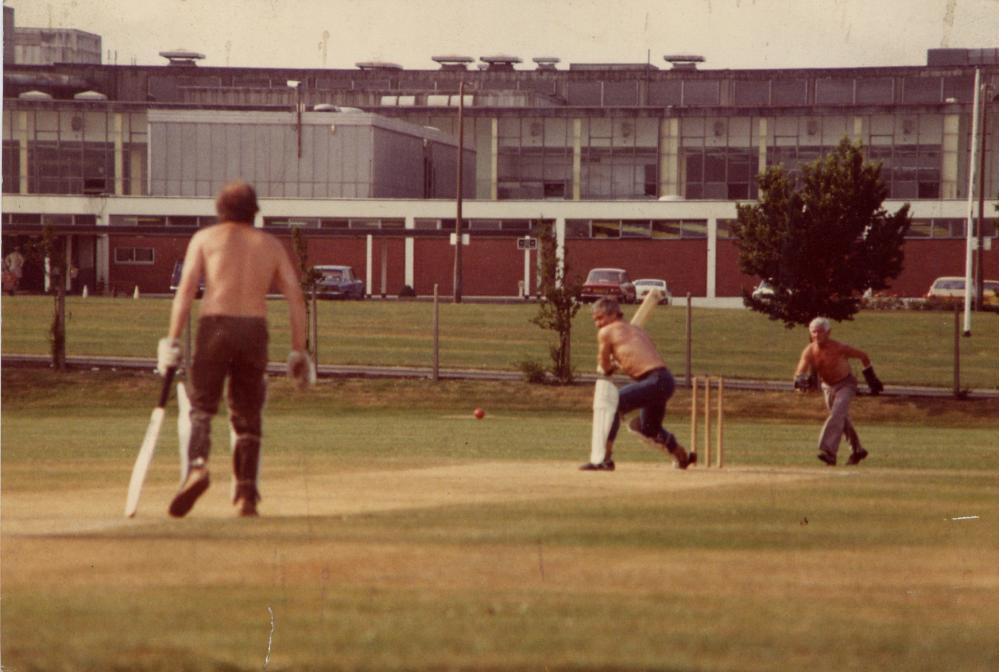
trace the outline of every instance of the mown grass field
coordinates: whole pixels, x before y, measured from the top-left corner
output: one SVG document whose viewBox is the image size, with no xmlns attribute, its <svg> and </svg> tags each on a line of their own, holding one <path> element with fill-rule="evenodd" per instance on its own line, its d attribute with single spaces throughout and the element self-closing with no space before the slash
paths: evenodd
<svg viewBox="0 0 999 672">
<path fill-rule="evenodd" d="M 823 415 L 818 395 L 726 392 L 726 468 L 678 471 L 625 433 L 618 442 L 616 473 L 582 473 L 575 468 L 589 456 L 590 388 L 557 388 L 520 383 L 324 380 L 311 392 L 297 393 L 282 379 L 273 379 L 265 424 L 261 519 L 235 520 L 229 509 L 225 418 L 215 424 L 214 484 L 187 519 L 169 520 L 164 511 L 178 480 L 173 403 L 135 520 L 121 517 L 128 475 L 160 382 L 150 374 L 46 371 L 5 367 L 2 373 L 2 663 L 5 670 L 760 670 L 999 670 L 999 484 L 996 467 L 999 402 L 861 397 L 853 414 L 871 457 L 857 468 L 820 466 L 813 446 Z M 689 397 L 679 391 L 666 421 L 686 441 Z M 488 411 L 482 422 L 470 417 L 475 405 Z"/>
<path fill-rule="evenodd" d="M 427 367 L 433 365 L 433 305 L 425 301 L 319 302 L 319 363 Z M 951 389 L 954 381 L 954 316 L 947 312 L 863 311 L 854 320 L 834 326 L 833 336 L 870 352 L 881 379 L 888 385 L 926 385 Z M 692 324 L 692 372 L 736 378 L 789 380 L 808 333 L 804 328 L 788 329 L 748 310 L 694 309 Z M 528 360 L 550 366 L 548 350 L 553 334 L 529 323 L 538 311 L 534 304 L 495 305 L 442 303 L 440 307 L 440 365 L 445 368 L 517 370 L 517 363 Z M 67 354 L 154 358 L 157 340 L 166 332 L 170 302 L 163 298 L 120 299 L 69 297 L 67 304 Z M 3 297 L 2 353 L 45 354 L 49 352 L 48 331 L 52 314 L 53 298 L 40 296 Z M 960 387 L 999 389 L 999 313 L 974 314 L 972 338 L 960 338 Z M 674 373 L 685 371 L 685 306 L 658 308 L 647 326 Z M 586 306 L 577 315 L 573 328 L 572 360 L 577 371 L 590 373 L 594 367 L 596 339 Z M 285 304 L 273 300 L 270 309 L 272 361 L 284 361 L 289 343 Z M 626 306 L 628 316 L 637 308 Z"/>
</svg>

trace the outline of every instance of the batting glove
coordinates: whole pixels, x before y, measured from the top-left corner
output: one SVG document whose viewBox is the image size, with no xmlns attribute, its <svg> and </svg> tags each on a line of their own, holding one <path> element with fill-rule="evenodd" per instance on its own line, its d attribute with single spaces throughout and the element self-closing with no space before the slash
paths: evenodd
<svg viewBox="0 0 999 672">
<path fill-rule="evenodd" d="M 164 375 L 168 369 L 179 367 L 182 355 L 180 341 L 175 338 L 164 337 L 159 340 L 157 351 L 157 371 L 160 375 Z"/>
<path fill-rule="evenodd" d="M 294 350 L 289 353 L 287 364 L 287 371 L 288 377 L 292 379 L 299 390 L 303 390 L 316 382 L 316 368 L 313 361 L 307 352 L 299 350 Z"/>
</svg>

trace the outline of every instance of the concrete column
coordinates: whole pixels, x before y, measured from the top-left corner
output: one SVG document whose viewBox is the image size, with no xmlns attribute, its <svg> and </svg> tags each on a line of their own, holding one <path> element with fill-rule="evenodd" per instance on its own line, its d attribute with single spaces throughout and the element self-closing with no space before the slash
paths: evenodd
<svg viewBox="0 0 999 672">
<path fill-rule="evenodd" d="M 369 233 L 366 237 L 366 251 L 365 274 L 365 284 L 366 290 L 369 296 L 374 295 L 373 288 L 373 236 Z"/>
<path fill-rule="evenodd" d="M 706 274 L 706 296 L 709 298 L 715 298 L 716 294 L 717 259 L 717 219 L 712 217 L 707 219 Z"/>
<path fill-rule="evenodd" d="M 114 195 L 119 196 L 124 195 L 124 189 L 123 170 L 124 166 L 123 145 L 123 114 L 119 112 L 115 112 L 112 116 L 112 120 L 114 151 Z"/>
<path fill-rule="evenodd" d="M 581 162 L 582 130 L 582 120 L 577 118 L 572 120 L 572 134 L 573 148 L 572 171 L 572 200 L 581 200 L 581 181 L 582 177 Z"/>
<path fill-rule="evenodd" d="M 758 121 L 758 162 L 757 173 L 762 174 L 766 172 L 767 166 L 768 142 L 768 119 L 762 116 Z"/>
<path fill-rule="evenodd" d="M 498 200 L 498 132 L 498 118 L 491 119 L 491 133 L 490 156 L 491 163 L 490 178 L 490 200 Z"/>
<path fill-rule="evenodd" d="M 110 288 L 110 243 L 108 234 L 97 234 L 95 238 L 96 253 L 95 254 L 95 281 L 98 285 L 103 286 L 105 292 L 109 292 Z M 107 212 L 103 212 L 96 215 L 96 225 L 99 227 L 109 227 L 110 221 L 110 216 Z"/>
<path fill-rule="evenodd" d="M 943 120 L 943 140 L 941 150 L 941 176 L 940 199 L 950 199 L 957 198 L 958 192 L 958 177 L 960 133 L 960 114 L 945 114 Z"/>
<path fill-rule="evenodd" d="M 18 111 L 16 114 L 16 124 L 15 133 L 19 146 L 19 193 L 24 194 L 29 193 L 28 145 L 29 139 L 29 120 L 27 111 Z"/>
<path fill-rule="evenodd" d="M 557 273 L 557 278 L 563 276 L 565 269 L 565 259 L 566 223 L 564 217 L 558 217 L 555 221 L 556 245 Z M 539 264 L 541 254 L 538 254 Z M 557 286 L 562 286 L 560 281 Z"/>
<path fill-rule="evenodd" d="M 404 243 L 404 283 L 410 287 L 415 289 L 415 270 L 414 266 L 415 256 L 415 239 L 412 237 L 406 237 Z M 406 215 L 404 227 L 407 230 L 415 230 L 415 217 L 411 215 Z"/>
<path fill-rule="evenodd" d="M 659 196 L 676 195 L 682 195 L 679 145 L 680 141 L 679 126 L 680 120 L 676 118 L 665 118 L 660 121 L 659 191 Z"/>
</svg>

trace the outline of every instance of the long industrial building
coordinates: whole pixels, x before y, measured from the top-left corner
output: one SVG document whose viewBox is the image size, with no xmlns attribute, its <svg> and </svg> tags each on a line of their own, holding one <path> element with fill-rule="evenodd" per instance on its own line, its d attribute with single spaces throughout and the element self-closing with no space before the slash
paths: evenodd
<svg viewBox="0 0 999 672">
<path fill-rule="evenodd" d="M 757 198 L 756 175 L 776 163 L 794 171 L 836 146 L 843 137 L 861 141 L 869 159 L 880 162 L 889 194 L 888 211 L 910 202 L 914 223 L 905 246 L 905 269 L 891 289 L 901 296 L 921 296 L 936 276 L 965 274 L 967 222 L 981 223 L 982 251 L 975 255 L 988 278 L 999 277 L 999 253 L 995 244 L 999 197 L 999 161 L 993 140 L 999 120 L 999 49 L 928 49 L 926 65 L 843 69 L 711 70 L 697 55 L 665 55 L 660 63 L 561 64 L 557 57 L 429 55 L 426 70 L 407 70 L 390 63 L 358 63 L 350 69 L 288 69 L 203 67 L 198 52 L 166 52 L 161 66 L 110 65 L 90 62 L 3 63 L 3 249 L 37 238 L 46 224 L 61 236 L 74 267 L 69 290 L 168 292 L 171 272 L 193 231 L 214 221 L 214 194 L 228 179 L 245 178 L 258 187 L 262 210 L 258 224 L 290 239 L 290 227 L 302 227 L 312 264 L 351 264 L 374 295 L 395 295 L 407 284 L 418 294 L 451 293 L 459 163 L 462 168 L 463 293 L 470 296 L 512 297 L 537 291 L 537 254 L 524 241 L 535 221 L 553 222 L 571 274 L 599 266 L 622 267 L 634 277 L 664 277 L 675 295 L 733 297 L 759 280 L 741 275 L 730 230 L 738 205 Z M 41 266 L 27 269 L 22 289 L 43 290 L 46 282 Z"/>
</svg>

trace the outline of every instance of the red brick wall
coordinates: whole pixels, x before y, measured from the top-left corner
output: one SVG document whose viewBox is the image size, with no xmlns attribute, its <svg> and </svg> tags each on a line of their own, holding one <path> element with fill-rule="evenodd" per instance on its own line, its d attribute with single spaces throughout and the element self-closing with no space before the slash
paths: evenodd
<svg viewBox="0 0 999 672">
<path fill-rule="evenodd" d="M 625 269 L 633 280 L 640 278 L 661 278 L 666 280 L 674 296 L 682 296 L 689 292 L 696 296 L 704 296 L 706 291 L 706 240 L 631 240 L 609 241 L 582 239 L 571 239 L 566 242 L 567 251 L 566 256 L 570 274 L 584 278 L 589 269 L 597 267 L 615 267 Z"/>
<path fill-rule="evenodd" d="M 158 236 L 125 236 L 115 235 L 110 237 L 109 272 L 109 285 L 121 291 L 132 292 L 137 284 L 141 292 L 156 293 L 166 293 L 170 291 L 169 287 L 173 267 L 176 261 L 182 261 L 190 238 Z M 155 261 L 153 265 L 131 264 L 115 264 L 115 249 L 120 247 L 153 248 Z"/>
</svg>

